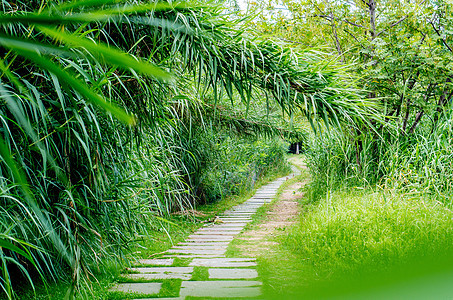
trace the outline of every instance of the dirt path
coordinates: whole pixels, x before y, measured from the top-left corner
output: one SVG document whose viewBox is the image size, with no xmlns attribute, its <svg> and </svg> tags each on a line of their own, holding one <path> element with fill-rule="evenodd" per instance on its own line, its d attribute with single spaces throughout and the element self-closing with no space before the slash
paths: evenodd
<svg viewBox="0 0 453 300">
<path fill-rule="evenodd" d="M 268 211 L 266 211 L 264 219 L 256 226 L 240 235 L 237 239 L 242 242 L 236 243 L 236 247 L 242 256 L 258 257 L 264 254 L 268 254 L 274 252 L 276 243 L 274 237 L 284 231 L 295 222 L 300 210 L 300 206 L 299 202 L 303 198 L 304 194 L 301 189 L 308 181 L 297 182 L 287 186 L 279 196 L 277 202 L 270 206 Z M 305 163 L 302 157 L 292 157 L 289 161 L 302 169 L 306 169 Z M 296 174 L 300 174 L 299 170 Z"/>
</svg>

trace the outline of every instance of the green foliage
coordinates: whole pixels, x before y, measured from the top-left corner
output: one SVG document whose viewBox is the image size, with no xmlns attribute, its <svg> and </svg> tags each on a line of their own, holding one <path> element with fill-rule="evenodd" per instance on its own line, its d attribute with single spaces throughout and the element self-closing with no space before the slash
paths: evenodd
<svg viewBox="0 0 453 300">
<path fill-rule="evenodd" d="M 247 28 L 249 20 L 225 13 L 222 4 L 143 3 L 139 1 L 2 1 L 0 23 L 0 220 L 1 266 L 0 287 L 10 300 L 15 297 L 14 287 L 23 277 L 33 283 L 33 274 L 38 274 L 45 282 L 61 280 L 71 285 L 65 297 L 73 298 L 81 285 L 90 286 L 91 278 L 110 260 L 122 260 L 133 242 L 146 232 L 147 224 L 173 212 L 190 208 L 203 192 L 217 186 L 219 178 L 226 185 L 208 197 L 236 193 L 251 185 L 255 178 L 282 164 L 283 145 L 229 139 L 238 149 L 216 140 L 225 128 L 235 127 L 237 135 L 254 133 L 265 136 L 291 135 L 292 126 L 282 126 L 281 122 L 259 122 L 270 110 L 269 101 L 275 101 L 279 109 L 291 117 L 299 109 L 310 119 L 322 118 L 338 124 L 347 121 L 362 123 L 372 116 L 373 103 L 359 98 L 359 92 L 350 85 L 344 69 L 323 61 L 323 56 L 311 51 L 293 51 L 287 44 L 255 37 Z M 239 115 L 224 113 L 218 119 L 216 111 L 225 94 L 234 106 L 241 102 L 245 112 Z M 266 114 L 250 112 L 251 102 L 265 97 Z M 213 103 L 204 99 L 212 93 Z M 220 153 L 207 153 L 217 147 Z"/>
<path fill-rule="evenodd" d="M 215 140 L 216 144 L 212 148 L 211 158 L 202 177 L 201 186 L 202 199 L 206 202 L 210 202 L 224 198 L 230 195 L 237 195 L 253 188 L 257 180 L 261 177 L 273 172 L 289 172 L 289 167 L 285 159 L 285 155 L 288 145 L 279 139 L 273 139 L 265 141 L 250 141 L 234 139 L 226 135 L 221 134 Z"/>
<path fill-rule="evenodd" d="M 365 91 L 367 97 L 381 103 L 379 110 L 385 117 L 385 122 L 370 122 L 364 126 L 353 128 L 346 126 L 339 132 L 335 130 L 330 136 L 318 138 L 312 145 L 311 157 L 314 184 L 324 191 L 337 185 L 368 185 L 382 182 L 387 186 L 439 194 L 443 198 L 450 193 L 448 164 L 439 163 L 439 158 L 448 159 L 450 155 L 446 147 L 449 143 L 444 130 L 448 130 L 452 96 L 452 69 L 453 53 L 451 32 L 453 27 L 452 6 L 448 1 L 429 2 L 425 1 L 407 2 L 390 0 L 386 1 L 371 0 L 347 3 L 343 1 L 289 1 L 283 1 L 291 13 L 291 18 L 287 18 L 285 28 L 290 30 L 275 30 L 275 36 L 306 46 L 322 44 L 333 57 L 339 57 L 344 64 L 355 63 L 350 71 L 359 78 L 356 85 Z M 268 23 L 256 28 L 266 31 L 275 26 Z"/>
<path fill-rule="evenodd" d="M 290 247 L 302 257 L 310 258 L 309 263 L 316 269 L 316 273 L 321 277 L 340 276 L 344 273 L 357 272 L 358 277 L 363 272 L 372 272 L 398 263 L 407 261 L 414 257 L 425 257 L 442 256 L 451 252 L 451 242 L 453 237 L 451 211 L 442 205 L 430 199 L 423 199 L 398 194 L 394 195 L 377 193 L 369 194 L 360 192 L 350 193 L 331 194 L 309 210 L 300 223 L 287 238 L 285 246 Z"/>
<path fill-rule="evenodd" d="M 371 187 L 376 184 L 387 190 L 395 190 L 400 192 L 432 196 L 445 203 L 451 203 L 451 195 L 452 187 L 450 183 L 453 175 L 450 163 L 452 155 L 451 118 L 447 114 L 440 117 L 439 124 L 436 130 L 432 133 L 419 131 L 409 136 L 401 136 L 397 139 L 385 141 L 376 139 L 371 135 L 363 134 L 360 138 L 361 151 L 359 153 L 357 139 L 353 135 L 345 133 L 339 130 L 334 130 L 327 134 L 320 136 L 313 136 L 310 140 L 310 149 L 307 153 L 307 160 L 312 178 L 312 183 L 309 190 L 313 199 L 322 198 L 327 192 L 345 187 Z"/>
</svg>

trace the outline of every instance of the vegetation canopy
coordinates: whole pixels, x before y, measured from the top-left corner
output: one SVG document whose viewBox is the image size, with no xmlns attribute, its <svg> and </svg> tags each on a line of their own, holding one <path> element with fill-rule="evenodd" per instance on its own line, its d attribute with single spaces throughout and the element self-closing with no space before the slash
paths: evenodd
<svg viewBox="0 0 453 300">
<path fill-rule="evenodd" d="M 271 141 L 272 137 L 283 137 L 290 141 L 305 139 L 306 135 L 289 122 L 298 111 L 311 121 L 318 120 L 338 125 L 344 123 L 357 127 L 376 118 L 376 108 L 373 101 L 364 100 L 345 68 L 324 59 L 325 54 L 310 50 L 295 49 L 278 40 L 260 38 L 247 29 L 252 19 L 223 8 L 223 4 L 209 3 L 88 0 L 84 1 L 2 1 L 0 17 L 0 173 L 0 233 L 0 286 L 9 299 L 14 298 L 15 278 L 24 277 L 33 286 L 38 278 L 44 282 L 64 280 L 72 284 L 65 297 L 72 298 L 81 285 L 89 286 L 92 275 L 99 271 L 107 259 L 121 259 L 137 234 L 146 232 L 148 223 L 178 210 L 187 209 L 201 201 L 210 202 L 251 184 L 261 175 L 283 164 L 283 143 Z M 215 168 L 229 159 L 234 154 L 239 159 L 223 169 Z M 263 137 L 268 143 L 257 142 L 255 137 Z M 225 188 L 212 189 L 220 181 Z M 226 147 L 227 141 L 239 149 Z"/>
</svg>

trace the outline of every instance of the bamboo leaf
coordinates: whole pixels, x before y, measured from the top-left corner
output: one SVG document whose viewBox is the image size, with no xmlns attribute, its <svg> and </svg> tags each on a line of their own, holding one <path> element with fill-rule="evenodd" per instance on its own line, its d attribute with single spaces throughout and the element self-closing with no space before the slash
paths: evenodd
<svg viewBox="0 0 453 300">
<path fill-rule="evenodd" d="M 34 50 L 34 52 L 39 53 L 46 54 L 50 54 L 62 57 L 67 57 L 74 58 L 78 56 L 76 53 L 72 52 L 67 48 L 63 47 L 57 47 L 42 43 L 30 40 L 31 39 L 24 39 L 16 37 L 8 36 L 0 34 L 0 45 L 9 48 L 13 48 L 15 49 L 29 51 Z"/>
<path fill-rule="evenodd" d="M 0 236 L 0 248 L 4 248 L 12 251 L 22 256 L 28 260 L 33 263 L 34 261 L 32 257 L 28 253 L 17 246 L 10 242 L 6 239 L 5 238 Z"/>
<path fill-rule="evenodd" d="M 178 3 L 159 2 L 155 3 L 138 5 L 134 4 L 121 6 L 114 8 L 99 10 L 87 13 L 61 14 L 52 13 L 49 11 L 44 11 L 40 13 L 5 14 L 0 14 L 0 24 L 17 23 L 31 24 L 54 25 L 76 23 L 81 23 L 104 22 L 118 17 L 124 15 L 136 14 L 154 11 L 158 11 L 174 9 L 182 9 L 190 7 L 186 3 L 182 2 Z M 69 6 L 56 9 L 60 10 L 64 10 L 83 6 L 73 4 L 73 7 Z"/>
<path fill-rule="evenodd" d="M 110 47 L 104 44 L 97 44 L 85 38 L 80 38 L 73 34 L 68 34 L 62 31 L 58 31 L 49 27 L 39 26 L 38 27 L 41 31 L 47 35 L 61 42 L 73 47 L 80 47 L 84 48 L 101 61 L 107 64 L 114 65 L 126 70 L 132 69 L 141 74 L 148 75 L 160 80 L 168 80 L 172 78 L 170 74 L 164 71 L 160 68 L 151 63 L 136 59 L 121 51 Z"/>
<path fill-rule="evenodd" d="M 9 80 L 19 91 L 23 93 L 27 93 L 27 91 L 26 89 L 15 75 L 9 70 L 8 65 L 7 67 L 2 59 L 0 59 L 0 71 L 2 71 L 4 73 L 0 75 L 0 80 L 3 75 L 5 75 Z"/>
<path fill-rule="evenodd" d="M 129 125 L 135 125 L 135 118 L 124 110 L 115 104 L 107 101 L 105 98 L 97 94 L 83 82 L 75 77 L 75 75 L 64 69 L 47 58 L 39 55 L 32 51 L 13 48 L 12 49 L 22 56 L 32 61 L 57 76 L 61 81 L 65 82 L 86 98 L 86 100 L 110 113 L 119 120 Z"/>
</svg>

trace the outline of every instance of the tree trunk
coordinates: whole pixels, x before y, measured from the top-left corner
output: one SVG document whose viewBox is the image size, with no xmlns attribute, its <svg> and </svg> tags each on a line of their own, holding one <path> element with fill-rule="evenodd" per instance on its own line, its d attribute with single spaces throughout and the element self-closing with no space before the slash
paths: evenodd
<svg viewBox="0 0 453 300">
<path fill-rule="evenodd" d="M 449 102 L 453 95 L 453 89 L 448 95 L 448 93 L 447 89 L 444 89 L 444 90 L 440 97 L 439 98 L 437 105 L 437 106 L 433 119 L 433 127 L 431 132 L 433 132 L 435 128 L 437 125 L 439 116 L 442 111 L 444 106 Z M 452 81 L 450 76 L 449 78 L 447 78 L 446 82 L 449 83 Z"/>
<path fill-rule="evenodd" d="M 370 25 L 371 33 L 370 31 L 371 39 L 372 40 L 374 40 L 376 36 L 376 1 L 374 0 L 369 0 L 367 4 L 369 8 L 370 18 Z"/>
<path fill-rule="evenodd" d="M 417 126 L 422 117 L 424 113 L 423 109 L 422 111 L 419 111 L 416 115 L 415 121 L 414 122 L 409 131 L 409 134 L 412 134 Z"/>
</svg>

